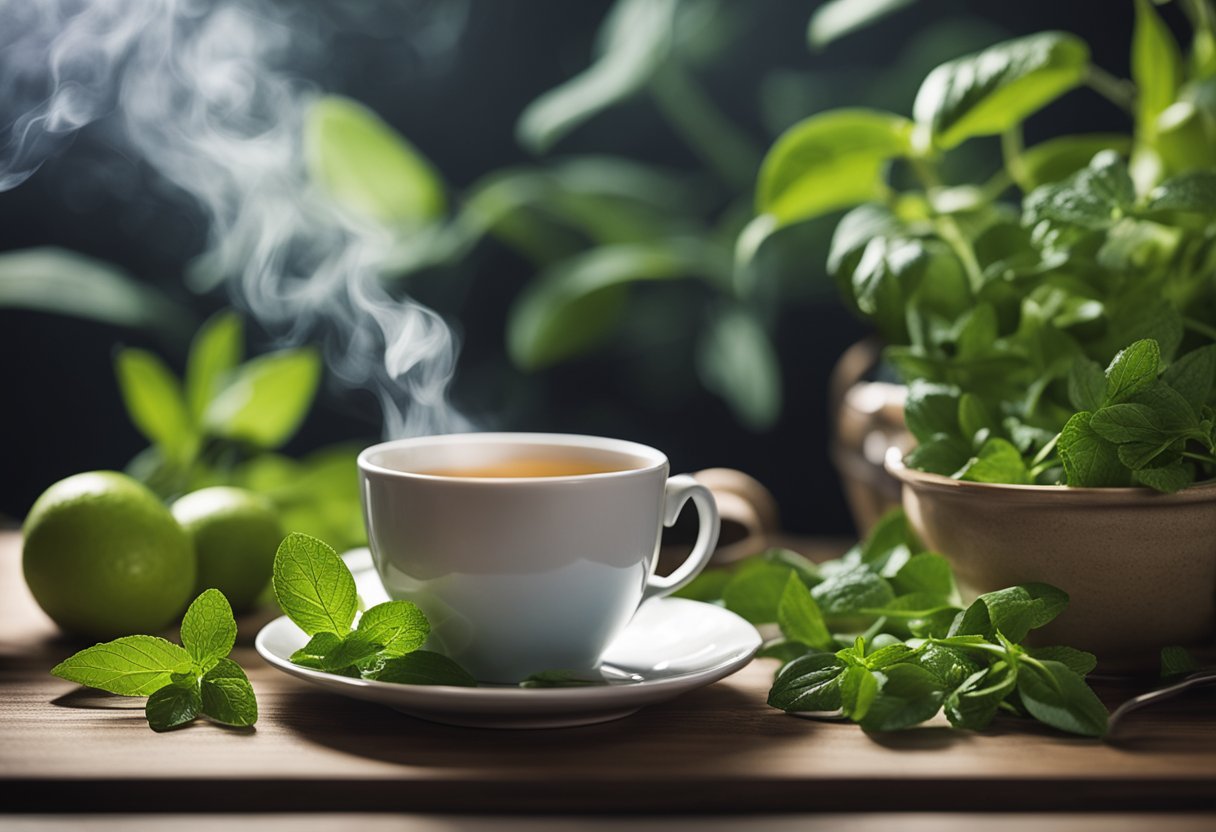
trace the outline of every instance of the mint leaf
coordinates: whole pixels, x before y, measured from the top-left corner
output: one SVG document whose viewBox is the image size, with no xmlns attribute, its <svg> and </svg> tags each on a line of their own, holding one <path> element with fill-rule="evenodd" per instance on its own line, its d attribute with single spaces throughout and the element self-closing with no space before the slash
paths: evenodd
<svg viewBox="0 0 1216 832">
<path fill-rule="evenodd" d="M 933 717 L 941 708 L 945 695 L 940 681 L 934 674 L 915 664 L 905 662 L 887 666 L 877 675 L 879 682 L 876 694 L 862 718 L 857 719 L 866 731 L 886 731 L 899 730 L 919 724 Z"/>
<path fill-rule="evenodd" d="M 162 638 L 144 635 L 132 635 L 84 649 L 55 666 L 51 671 L 52 675 L 83 685 L 126 696 L 148 696 L 171 682 L 171 673 L 189 672 L 192 665 L 191 657 L 184 649 Z"/>
<path fill-rule="evenodd" d="M 883 607 L 894 599 L 894 593 L 887 581 L 867 568 L 860 567 L 831 576 L 811 590 L 812 597 L 825 617 L 830 618 L 855 614 L 866 608 Z"/>
<path fill-rule="evenodd" d="M 1094 413 L 1083 411 L 1072 416 L 1061 432 L 1057 445 L 1068 486 L 1077 487 L 1102 487 L 1127 485 L 1129 481 L 1128 471 L 1119 458 L 1116 446 L 1104 439 L 1093 429 L 1091 423 Z"/>
<path fill-rule="evenodd" d="M 201 683 L 201 713 L 214 721 L 228 726 L 241 727 L 252 726 L 258 719 L 258 710 L 254 692 L 243 670 L 232 660 L 225 658 L 219 660 L 214 667 L 203 676 Z"/>
<path fill-rule="evenodd" d="M 1179 211 L 1201 213 L 1209 216 L 1216 212 L 1216 171 L 1192 171 L 1169 179 L 1154 189 L 1149 195 L 1148 209 L 1152 211 Z"/>
<path fill-rule="evenodd" d="M 975 672 L 947 696 L 944 702 L 945 712 L 953 727 L 978 731 L 986 729 L 995 716 L 1002 701 L 1016 689 L 1017 669 L 1000 660 L 991 667 Z"/>
<path fill-rule="evenodd" d="M 279 605 L 292 621 L 309 635 L 324 632 L 343 634 L 349 631 L 357 609 L 357 596 L 353 577 L 334 549 L 316 538 L 300 533 L 292 533 L 285 538 L 278 548 L 273 567 L 273 588 Z"/>
<path fill-rule="evenodd" d="M 1161 675 L 1162 679 L 1187 675 L 1199 669 L 1199 664 L 1190 652 L 1183 647 L 1175 646 L 1167 646 L 1161 650 L 1160 659 Z"/>
<path fill-rule="evenodd" d="M 380 644 L 385 656 L 400 656 L 415 650 L 424 644 L 430 632 L 430 625 L 425 615 L 417 605 L 407 601 L 389 601 L 377 605 L 367 610 L 359 620 L 357 632 L 370 641 Z"/>
<path fill-rule="evenodd" d="M 1106 733 L 1108 714 L 1105 707 L 1079 675 L 1060 662 L 1048 660 L 1036 664 L 1022 663 L 1019 670 L 1017 686 L 1022 703 L 1030 714 L 1040 721 L 1062 730 L 1087 736 L 1100 737 Z"/>
<path fill-rule="evenodd" d="M 803 581 L 791 571 L 779 603 L 777 619 L 783 634 L 788 638 L 821 650 L 831 649 L 835 644 L 827 627 L 822 614 Z"/>
<path fill-rule="evenodd" d="M 956 626 L 951 629 L 950 636 L 979 635 L 992 640 L 998 631 L 1012 642 L 1021 642 L 1030 630 L 1044 626 L 1060 614 L 1068 604 L 1068 595 L 1060 589 L 1044 583 L 1028 583 L 984 594 L 978 597 L 960 618 Z"/>
<path fill-rule="evenodd" d="M 841 709 L 843 714 L 856 722 L 861 722 L 865 717 L 878 692 L 879 686 L 879 675 L 862 665 L 854 665 L 847 668 L 840 676 L 840 685 Z"/>
<path fill-rule="evenodd" d="M 1187 487 L 1193 483 L 1195 478 L 1193 467 L 1185 463 L 1179 461 L 1173 464 L 1158 468 L 1141 468 L 1134 472 L 1133 478 L 1138 483 L 1164 493 L 1174 493 Z"/>
<path fill-rule="evenodd" d="M 1107 381 L 1105 373 L 1098 363 L 1086 358 L 1078 358 L 1070 368 L 1068 378 L 1068 391 L 1070 404 L 1079 411 L 1093 411 L 1099 409 L 1106 400 Z"/>
<path fill-rule="evenodd" d="M 181 727 L 193 721 L 201 710 L 202 704 L 198 679 L 192 675 L 187 678 L 166 685 L 150 695 L 145 706 L 145 714 L 150 727 L 154 732 L 164 732 Z"/>
<path fill-rule="evenodd" d="M 333 652 L 342 643 L 342 638 L 336 634 L 327 632 L 322 632 L 312 636 L 306 645 L 293 653 L 290 657 L 290 662 L 315 669 L 321 669 L 321 663 L 323 658 Z"/>
<path fill-rule="evenodd" d="M 915 658 L 916 662 L 930 672 L 940 680 L 944 688 L 954 688 L 980 669 L 980 665 L 958 649 L 941 644 L 929 643 L 924 646 Z"/>
<path fill-rule="evenodd" d="M 955 581 L 948 561 L 941 555 L 930 552 L 922 552 L 911 557 L 896 573 L 890 580 L 894 590 L 902 594 L 922 593 L 935 596 L 945 600 L 951 599 L 956 593 Z"/>
<path fill-rule="evenodd" d="M 330 651 L 319 657 L 319 669 L 328 672 L 336 672 L 357 665 L 381 652 L 382 645 L 369 639 L 366 634 L 359 632 L 352 632 L 347 635 Z"/>
<path fill-rule="evenodd" d="M 447 657 L 437 653 L 423 650 L 416 650 L 403 656 L 387 659 L 374 677 L 377 681 L 402 684 L 477 687 L 477 680 L 459 665 Z"/>
<path fill-rule="evenodd" d="M 1133 442 L 1157 443 L 1168 436 L 1155 418 L 1154 411 L 1145 405 L 1130 403 L 1108 405 L 1094 413 L 1090 425 L 1097 434 L 1108 441 L 1118 444 Z"/>
<path fill-rule="evenodd" d="M 956 473 L 956 478 L 967 481 L 989 483 L 1030 484 L 1032 481 L 1021 452 L 1007 440 L 999 438 L 990 438 L 983 446 L 978 454 L 970 459 L 966 465 Z"/>
<path fill-rule="evenodd" d="M 722 596 L 726 608 L 754 624 L 777 622 L 778 609 L 788 578 L 793 570 L 788 566 L 760 561 L 751 561 L 739 569 L 723 589 Z"/>
<path fill-rule="evenodd" d="M 1146 339 L 1135 342 L 1119 352 L 1112 361 L 1106 371 L 1107 384 L 1105 404 L 1116 404 L 1124 401 L 1133 394 L 1156 381 L 1159 373 L 1161 355 L 1159 346 L 1155 340 Z"/>
<path fill-rule="evenodd" d="M 1063 664 L 1078 675 L 1085 676 L 1094 670 L 1097 664 L 1097 659 L 1093 654 L 1066 646 L 1049 646 L 1045 647 L 1029 648 L 1028 653 L 1031 657 L 1042 660 L 1051 660 Z"/>
<path fill-rule="evenodd" d="M 1216 344 L 1210 344 L 1186 354 L 1169 366 L 1162 375 L 1162 381 L 1178 393 L 1197 411 L 1208 401 L 1216 384 Z"/>
<path fill-rule="evenodd" d="M 237 628 L 230 605 L 223 593 L 213 588 L 204 591 L 191 603 L 182 620 L 180 631 L 182 644 L 201 672 L 207 671 L 221 658 L 228 656 L 235 643 Z"/>
<path fill-rule="evenodd" d="M 835 711 L 841 707 L 840 676 L 846 666 L 842 660 L 830 653 L 814 653 L 795 660 L 780 669 L 768 696 L 767 704 L 779 709 L 792 712 L 823 711 Z"/>
<path fill-rule="evenodd" d="M 926 441 L 924 440 L 905 456 L 904 461 L 907 466 L 919 470 L 944 476 L 951 476 L 967 464 L 971 456 L 971 445 L 957 437 L 947 436 L 940 436 Z"/>
</svg>

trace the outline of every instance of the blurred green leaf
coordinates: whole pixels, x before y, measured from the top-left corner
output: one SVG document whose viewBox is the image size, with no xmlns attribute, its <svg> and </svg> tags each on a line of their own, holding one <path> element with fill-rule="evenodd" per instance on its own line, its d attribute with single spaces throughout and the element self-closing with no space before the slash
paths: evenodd
<svg viewBox="0 0 1216 832">
<path fill-rule="evenodd" d="M 1148 208 L 1155 211 L 1174 211 L 1193 212 L 1212 216 L 1216 211 L 1216 171 L 1196 171 L 1171 178 L 1150 192 Z"/>
<path fill-rule="evenodd" d="M 157 356 L 144 350 L 125 348 L 118 352 L 115 359 L 115 368 L 123 400 L 133 424 L 173 462 L 183 464 L 189 461 L 197 447 L 197 441 L 179 381 Z"/>
<path fill-rule="evenodd" d="M 601 111 L 634 94 L 644 87 L 671 52 L 675 17 L 678 4 L 675 0 L 618 0 L 607 15 L 598 35 L 598 58 L 590 67 L 559 86 L 543 94 L 526 107 L 515 126 L 519 142 L 534 152 L 543 153 L 568 133 Z"/>
<path fill-rule="evenodd" d="M 976 54 L 949 61 L 933 70 L 923 82 L 914 103 L 914 118 L 924 138 L 918 138 L 918 146 L 949 149 L 972 137 L 999 134 L 1017 125 L 1034 112 L 1083 82 L 1088 68 L 1089 48 L 1080 38 L 1064 32 L 1043 32 L 997 44 Z"/>
<path fill-rule="evenodd" d="M 284 350 L 261 356 L 244 364 L 234 373 L 231 381 L 207 406 L 204 416 L 205 427 L 217 435 L 267 448 L 277 447 L 287 441 L 300 425 L 314 398 L 320 376 L 321 362 L 315 350 L 303 348 Z"/>
<path fill-rule="evenodd" d="M 1167 26 L 1148 0 L 1135 0 L 1135 23 L 1132 41 L 1131 72 L 1138 91 L 1136 102 L 1138 133 L 1151 144 L 1155 137 L 1157 116 L 1175 101 L 1182 71 L 1182 61 L 1178 46 Z"/>
<path fill-rule="evenodd" d="M 1118 134 L 1082 134 L 1059 137 L 1042 142 L 1025 150 L 1021 157 L 1022 164 L 1032 187 L 1057 182 L 1086 167 L 1095 155 L 1104 150 L 1113 150 L 1123 156 L 1131 150 L 1131 137 Z"/>
<path fill-rule="evenodd" d="M 722 398 L 743 425 L 754 431 L 767 430 L 775 424 L 781 412 L 782 390 L 780 367 L 776 351 L 765 329 L 753 315 L 741 307 L 733 306 L 712 317 L 698 346 L 697 369 L 705 387 Z"/>
<path fill-rule="evenodd" d="M 842 37 L 860 29 L 867 27 L 903 8 L 910 6 L 916 0 L 829 0 L 815 10 L 809 22 L 807 36 L 811 48 L 819 49 Z"/>
<path fill-rule="evenodd" d="M 186 397 L 191 418 L 195 424 L 201 423 L 207 405 L 219 390 L 224 379 L 239 363 L 243 354 L 243 326 L 240 316 L 231 310 L 223 310 L 211 317 L 196 333 L 189 352 L 185 376 Z"/>
<path fill-rule="evenodd" d="M 409 142 L 369 109 L 352 100 L 338 96 L 325 96 L 314 102 L 308 112 L 305 130 L 305 149 L 310 175 L 328 191 L 343 207 L 389 224 L 419 226 L 444 214 L 446 203 L 442 182 L 432 165 Z"/>
<path fill-rule="evenodd" d="M 176 335 L 189 326 L 189 314 L 152 287 L 140 282 L 118 266 L 64 249 L 52 247 L 40 247 L 0 253 L 0 308 L 18 308 L 73 316 L 115 325 L 142 328 Z"/>
<path fill-rule="evenodd" d="M 623 315 L 629 284 L 646 281 L 708 275 L 729 279 L 729 256 L 700 240 L 681 238 L 661 242 L 604 246 L 562 261 L 537 277 L 518 299 L 510 311 L 507 330 L 507 349 L 517 366 L 530 370 L 545 367 L 585 352 L 602 342 Z"/>
<path fill-rule="evenodd" d="M 898 115 L 863 109 L 843 109 L 812 116 L 796 125 L 779 138 L 763 162 L 757 188 L 757 212 L 776 216 L 778 226 L 810 218 L 838 209 L 879 198 L 887 190 L 881 175 L 886 161 L 910 152 L 912 123 Z"/>
</svg>

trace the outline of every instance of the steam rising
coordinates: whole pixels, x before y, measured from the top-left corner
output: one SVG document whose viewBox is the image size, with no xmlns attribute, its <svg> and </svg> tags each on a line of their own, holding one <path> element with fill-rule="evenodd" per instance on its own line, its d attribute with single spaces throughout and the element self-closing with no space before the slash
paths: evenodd
<svg viewBox="0 0 1216 832">
<path fill-rule="evenodd" d="M 392 297 L 379 279 L 396 242 L 385 229 L 344 216 L 308 179 L 301 144 L 303 117 L 318 92 L 288 71 L 292 57 L 323 51 L 332 25 L 312 12 L 312 3 L 295 6 L 249 0 L 0 0 L 0 192 L 18 186 L 51 156 L 62 151 L 81 128 L 106 116 L 118 120 L 128 146 L 166 179 L 197 199 L 210 221 L 206 268 L 227 279 L 231 298 L 289 343 L 320 340 L 331 372 L 347 384 L 372 390 L 381 401 L 389 437 L 464 430 L 469 426 L 448 404 L 446 395 L 458 348 L 448 327 L 436 313 L 410 299 Z"/>
</svg>

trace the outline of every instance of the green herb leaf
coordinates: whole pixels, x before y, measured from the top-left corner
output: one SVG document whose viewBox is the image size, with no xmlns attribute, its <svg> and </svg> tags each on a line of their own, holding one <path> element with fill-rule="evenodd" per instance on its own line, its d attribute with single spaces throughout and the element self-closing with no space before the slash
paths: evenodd
<svg viewBox="0 0 1216 832">
<path fill-rule="evenodd" d="M 1139 391 L 1147 387 L 1157 379 L 1159 373 L 1161 358 L 1159 346 L 1155 340 L 1146 339 L 1137 341 L 1119 352 L 1114 358 L 1106 371 L 1107 385 L 1105 404 L 1114 404 L 1123 402 Z"/>
<path fill-rule="evenodd" d="M 1049 646 L 1043 647 L 1030 648 L 1027 653 L 1033 658 L 1058 662 L 1066 666 L 1075 673 L 1081 676 L 1085 676 L 1092 672 L 1097 665 L 1097 659 L 1093 654 L 1065 646 Z"/>
<path fill-rule="evenodd" d="M 1169 30 L 1148 0 L 1135 0 L 1135 26 L 1133 30 L 1131 64 L 1132 78 L 1137 88 L 1137 130 L 1151 142 L 1156 133 L 1157 117 L 1175 101 L 1182 70 L 1182 63 L 1177 44 Z"/>
<path fill-rule="evenodd" d="M 235 643 L 237 628 L 229 602 L 220 590 L 212 588 L 204 591 L 191 603 L 182 620 L 180 631 L 182 644 L 201 672 L 207 671 L 220 659 L 229 655 Z"/>
<path fill-rule="evenodd" d="M 789 577 L 792 573 L 791 568 L 785 565 L 760 561 L 754 561 L 739 569 L 726 585 L 722 595 L 726 608 L 754 624 L 777 622 L 778 610 Z"/>
<path fill-rule="evenodd" d="M 808 41 L 812 48 L 819 49 L 855 31 L 867 27 L 901 9 L 911 5 L 915 0 L 829 0 L 813 11 L 808 27 Z"/>
<path fill-rule="evenodd" d="M 1090 424 L 1094 415 L 1086 410 L 1072 416 L 1063 429 L 1058 440 L 1058 448 L 1068 485 L 1075 487 L 1094 487 L 1123 486 L 1129 483 L 1128 471 L 1119 458 L 1116 446 L 1101 437 Z"/>
<path fill-rule="evenodd" d="M 1152 211 L 1176 211 L 1209 214 L 1216 210 L 1216 171 L 1192 171 L 1167 180 L 1150 193 L 1148 207 Z"/>
<path fill-rule="evenodd" d="M 923 646 L 915 658 L 916 662 L 940 680 L 943 689 L 953 689 L 960 685 L 973 674 L 980 670 L 980 664 L 965 654 L 962 650 L 936 643 L 930 643 Z"/>
<path fill-rule="evenodd" d="M 1138 483 L 1165 493 L 1175 493 L 1193 484 L 1195 476 L 1193 467 L 1181 461 L 1159 468 L 1141 468 L 1133 473 L 1133 479 Z"/>
<path fill-rule="evenodd" d="M 1022 154 L 1021 160 L 1030 188 L 1060 181 L 1086 167 L 1095 155 L 1105 150 L 1112 150 L 1121 155 L 1125 155 L 1130 152 L 1132 144 L 1131 137 L 1117 134 L 1082 134 L 1049 139 L 1026 149 Z"/>
<path fill-rule="evenodd" d="M 150 694 L 145 706 L 145 715 L 152 730 L 159 733 L 181 727 L 192 722 L 201 711 L 202 703 L 198 679 L 191 675 L 179 683 L 170 683 Z"/>
<path fill-rule="evenodd" d="M 834 642 L 818 606 L 812 598 L 809 589 L 797 575 L 791 572 L 788 577 L 778 607 L 777 620 L 785 637 L 794 640 L 820 650 L 828 650 L 834 648 Z"/>
<path fill-rule="evenodd" d="M 334 550 L 322 541 L 304 534 L 292 533 L 287 536 L 279 546 L 274 562 L 272 583 L 279 605 L 292 621 L 310 636 L 324 631 L 344 635 L 348 632 L 357 608 L 356 588 L 350 572 Z"/>
<path fill-rule="evenodd" d="M 207 406 L 203 421 L 207 428 L 216 435 L 266 448 L 275 448 L 287 441 L 297 430 L 312 403 L 320 377 L 321 363 L 318 353 L 308 348 L 282 350 L 261 356 L 242 365 L 234 374 L 230 382 Z"/>
<path fill-rule="evenodd" d="M 832 575 L 811 590 L 812 597 L 825 617 L 829 619 L 844 618 L 855 615 L 867 608 L 883 607 L 894 599 L 894 592 L 887 581 L 867 568 L 863 567 Z"/>
<path fill-rule="evenodd" d="M 228 726 L 245 727 L 255 724 L 259 715 L 254 692 L 244 672 L 234 661 L 224 658 L 203 676 L 201 684 L 201 713 L 214 721 Z"/>
<path fill-rule="evenodd" d="M 1191 351 L 1166 368 L 1162 376 L 1161 380 L 1185 399 L 1191 407 L 1197 411 L 1208 401 L 1216 384 L 1216 344 L 1211 344 Z"/>
<path fill-rule="evenodd" d="M 713 602 L 721 600 L 726 586 L 732 578 L 732 574 L 724 569 L 707 569 L 701 573 L 691 582 L 676 592 L 672 593 L 672 597 L 676 597 L 705 602 Z"/>
<path fill-rule="evenodd" d="M 844 109 L 821 113 L 806 119 L 791 128 L 778 139 L 763 162 L 758 179 L 756 206 L 758 213 L 773 215 L 781 225 L 812 218 L 831 211 L 876 199 L 886 190 L 880 174 L 887 160 L 911 153 L 912 122 L 894 114 L 862 109 Z"/>
<path fill-rule="evenodd" d="M 127 348 L 119 351 L 115 359 L 115 366 L 121 393 L 130 418 L 140 432 L 160 448 L 166 456 L 177 462 L 185 462 L 194 452 L 197 440 L 178 380 L 158 357 L 144 350 Z"/>
<path fill-rule="evenodd" d="M 899 569 L 891 580 L 894 590 L 901 594 L 923 593 L 943 599 L 951 599 L 956 593 L 956 589 L 953 574 L 948 561 L 940 555 L 932 552 L 923 552 L 913 556 Z"/>
<path fill-rule="evenodd" d="M 452 660 L 440 654 L 423 650 L 416 650 L 406 655 L 387 659 L 374 677 L 377 681 L 403 684 L 436 685 L 471 687 L 477 686 L 477 680 Z"/>
<path fill-rule="evenodd" d="M 1016 667 L 1001 660 L 990 667 L 975 672 L 949 694 L 944 703 L 946 715 L 954 727 L 977 731 L 987 728 L 995 716 L 1001 704 L 1016 688 L 1018 672 Z"/>
<path fill-rule="evenodd" d="M 945 695 L 939 679 L 933 674 L 918 665 L 906 662 L 886 666 L 879 675 L 880 681 L 876 695 L 863 716 L 857 720 L 866 731 L 888 731 L 899 730 L 919 724 L 933 717 L 941 708 Z"/>
<path fill-rule="evenodd" d="M 1003 133 L 1061 95 L 1082 83 L 1088 66 L 1089 49 L 1077 36 L 1061 32 L 1044 32 L 997 44 L 979 53 L 954 60 L 939 66 L 926 77 L 915 99 L 914 114 L 917 125 L 928 133 L 933 145 L 948 149 L 971 137 Z"/>
<path fill-rule="evenodd" d="M 1106 400 L 1107 381 L 1105 373 L 1098 363 L 1086 358 L 1080 358 L 1074 361 L 1069 371 L 1068 381 L 1069 401 L 1078 411 L 1094 411 L 1102 407 Z"/>
<path fill-rule="evenodd" d="M 1106 733 L 1108 716 L 1107 710 L 1081 677 L 1062 663 L 1050 660 L 1041 662 L 1041 666 L 1025 663 L 1020 666 L 1017 683 L 1018 692 L 1025 707 L 1036 719 L 1061 730 L 1088 736 L 1101 737 Z"/>
<path fill-rule="evenodd" d="M 840 676 L 840 686 L 841 708 L 843 715 L 857 722 L 863 722 L 878 693 L 881 675 L 859 665 L 854 665 L 847 668 Z"/>
<path fill-rule="evenodd" d="M 1163 679 L 1186 675 L 1199 670 L 1199 664 L 1191 653 L 1183 647 L 1175 646 L 1168 646 L 1161 649 L 1160 660 L 1160 674 Z"/>
<path fill-rule="evenodd" d="M 831 653 L 814 653 L 795 660 L 780 669 L 768 696 L 768 704 L 781 710 L 794 712 L 835 711 L 841 707 L 840 677 L 846 666 L 844 662 Z"/>
<path fill-rule="evenodd" d="M 1032 480 L 1021 452 L 1010 442 L 1001 438 L 991 438 L 983 445 L 978 454 L 969 461 L 957 474 L 958 479 L 976 482 L 1022 484 L 1031 484 Z"/>
<path fill-rule="evenodd" d="M 354 667 L 381 653 L 382 645 L 369 638 L 366 634 L 357 631 L 349 633 L 331 650 L 319 658 L 319 669 L 328 672 L 342 672 L 349 668 Z"/>
<path fill-rule="evenodd" d="M 377 605 L 367 610 L 359 620 L 357 632 L 370 642 L 378 643 L 386 656 L 399 656 L 412 652 L 424 644 L 430 632 L 430 624 L 422 610 L 410 601 L 389 601 Z"/>
<path fill-rule="evenodd" d="M 84 649 L 55 666 L 51 671 L 52 675 L 73 682 L 124 696 L 148 696 L 171 682 L 170 674 L 188 672 L 192 666 L 191 657 L 184 649 L 162 638 L 144 635 L 132 635 Z"/>
<path fill-rule="evenodd" d="M 1024 220 L 1029 224 L 1045 220 L 1096 230 L 1107 229 L 1122 216 L 1134 208 L 1135 188 L 1122 159 L 1113 151 L 1102 151 L 1093 157 L 1089 165 L 1062 182 L 1038 188 L 1026 196 L 1023 207 Z"/>
<path fill-rule="evenodd" d="M 315 669 L 322 669 L 322 660 L 338 648 L 343 638 L 332 632 L 319 632 L 312 636 L 306 645 L 293 653 L 290 658 L 290 662 Z"/>
<path fill-rule="evenodd" d="M 369 109 L 351 99 L 330 95 L 315 100 L 306 115 L 305 150 L 310 176 L 325 188 L 338 203 L 355 212 L 393 226 L 414 227 L 437 218 L 445 212 L 444 188 L 435 169 L 413 146 Z"/>
<path fill-rule="evenodd" d="M 185 393 L 190 415 L 195 424 L 201 424 L 208 405 L 221 388 L 225 377 L 237 367 L 243 354 L 243 326 L 240 316 L 230 310 L 222 310 L 204 323 L 195 336 L 189 352 L 185 376 Z"/>
<path fill-rule="evenodd" d="M 1028 583 L 980 595 L 959 620 L 958 625 L 951 630 L 950 635 L 979 635 L 992 640 L 998 631 L 1012 642 L 1021 642 L 1030 630 L 1044 626 L 1060 614 L 1068 605 L 1068 595 L 1060 589 L 1044 583 Z"/>
</svg>

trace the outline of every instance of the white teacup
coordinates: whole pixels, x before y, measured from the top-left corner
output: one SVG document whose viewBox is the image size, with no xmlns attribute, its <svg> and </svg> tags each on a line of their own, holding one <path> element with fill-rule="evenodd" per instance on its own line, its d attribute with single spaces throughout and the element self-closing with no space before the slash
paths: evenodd
<svg viewBox="0 0 1216 832">
<path fill-rule="evenodd" d="M 481 681 L 510 683 L 548 669 L 591 669 L 644 600 L 670 594 L 691 581 L 710 559 L 718 538 L 719 516 L 711 492 L 687 475 L 668 478 L 669 462 L 663 453 L 643 445 L 615 439 L 560 434 L 478 433 L 414 438 L 383 443 L 364 449 L 358 460 L 369 545 L 381 579 L 390 597 L 416 602 L 433 625 L 429 646 L 453 658 Z M 666 578 L 653 574 L 662 525 L 671 526 L 689 498 L 697 505 L 700 535 L 688 559 Z"/>
</svg>

